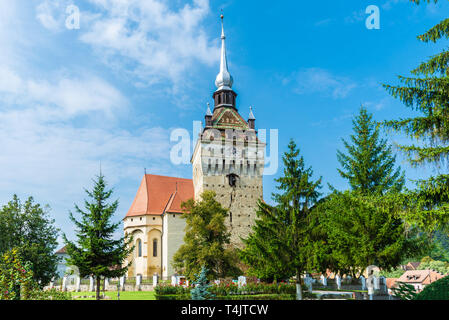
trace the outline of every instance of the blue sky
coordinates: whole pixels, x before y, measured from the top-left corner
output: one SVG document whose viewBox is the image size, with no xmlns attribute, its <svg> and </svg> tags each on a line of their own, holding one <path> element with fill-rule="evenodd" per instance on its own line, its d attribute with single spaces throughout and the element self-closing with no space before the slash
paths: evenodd
<svg viewBox="0 0 449 320">
<path fill-rule="evenodd" d="M 421 44 L 416 37 L 449 15 L 449 3 L 415 6 L 406 0 L 362 1 L 230 1 L 200 0 L 191 1 L 135 0 L 0 0 L 0 194 L 0 203 L 5 204 L 16 193 L 23 198 L 32 194 L 39 203 L 49 204 L 57 225 L 71 237 L 74 233 L 67 214 L 76 203 L 81 204 L 85 196 L 83 188 L 90 188 L 100 166 L 120 202 L 117 221 L 125 215 L 137 190 L 145 168 L 150 173 L 191 178 L 191 167 L 187 165 L 174 166 L 169 162 L 170 132 L 177 127 L 192 130 L 192 121 L 203 119 L 207 103 L 215 89 L 214 80 L 219 68 L 220 9 L 224 11 L 229 65 L 238 97 L 238 108 L 245 118 L 248 114 L 250 104 L 254 106 L 258 128 L 279 129 L 279 152 L 284 152 L 290 138 L 294 138 L 301 149 L 306 161 L 323 181 L 343 190 L 348 185 L 337 173 L 336 150 L 342 148 L 341 138 L 347 138 L 351 132 L 351 118 L 363 102 L 378 121 L 412 114 L 383 90 L 380 84 L 386 82 L 395 83 L 397 74 L 405 75 L 427 57 L 438 52 L 446 44 Z M 368 30 L 365 26 L 367 5 L 377 5 L 380 9 L 380 30 Z M 81 9 L 80 29 L 70 30 L 65 25 L 67 7 L 72 3 Z M 411 169 L 399 155 L 398 162 L 406 171 L 407 178 L 414 179 L 431 174 L 433 170 Z M 275 185 L 273 181 L 281 172 L 281 167 L 276 175 L 264 177 L 265 199 L 269 200 Z M 402 141 L 400 137 L 389 137 L 392 142 Z"/>
</svg>

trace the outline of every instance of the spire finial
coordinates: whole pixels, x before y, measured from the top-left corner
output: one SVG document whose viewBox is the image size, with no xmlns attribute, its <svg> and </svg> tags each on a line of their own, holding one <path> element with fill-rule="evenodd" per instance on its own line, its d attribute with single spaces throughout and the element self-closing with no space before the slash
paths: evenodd
<svg viewBox="0 0 449 320">
<path fill-rule="evenodd" d="M 207 109 L 206 116 L 212 116 L 213 115 L 210 108 L 210 103 L 207 103 Z"/>
<path fill-rule="evenodd" d="M 219 17 L 221 18 L 222 28 L 222 32 L 221 37 L 222 43 L 221 52 L 220 71 L 218 75 L 217 75 L 215 83 L 218 89 L 219 90 L 226 89 L 230 91 L 233 83 L 233 79 L 228 69 L 226 50 L 226 45 L 225 40 L 226 38 L 224 30 L 224 16 L 223 14 Z"/>
<path fill-rule="evenodd" d="M 249 118 L 247 119 L 251 120 L 255 120 L 255 117 L 253 113 L 253 109 L 251 105 L 250 107 L 250 111 Z"/>
</svg>

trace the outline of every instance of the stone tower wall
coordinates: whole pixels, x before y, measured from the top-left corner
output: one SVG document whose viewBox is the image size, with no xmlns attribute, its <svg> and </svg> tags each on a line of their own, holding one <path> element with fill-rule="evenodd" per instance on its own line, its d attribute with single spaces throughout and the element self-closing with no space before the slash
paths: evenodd
<svg viewBox="0 0 449 320">
<path fill-rule="evenodd" d="M 211 142 L 206 135 L 205 137 L 198 141 L 192 161 L 193 167 L 193 180 L 196 200 L 199 200 L 201 194 L 206 190 L 212 190 L 217 194 L 216 198 L 225 208 L 229 209 L 226 224 L 231 233 L 231 243 L 236 246 L 240 246 L 241 242 L 240 237 L 246 238 L 255 222 L 258 200 L 263 199 L 263 182 L 264 156 L 263 152 L 266 145 L 259 141 L 243 142 L 235 144 L 224 141 L 216 142 Z M 236 179 L 235 186 L 231 186 L 229 180 L 229 175 L 235 175 Z"/>
</svg>

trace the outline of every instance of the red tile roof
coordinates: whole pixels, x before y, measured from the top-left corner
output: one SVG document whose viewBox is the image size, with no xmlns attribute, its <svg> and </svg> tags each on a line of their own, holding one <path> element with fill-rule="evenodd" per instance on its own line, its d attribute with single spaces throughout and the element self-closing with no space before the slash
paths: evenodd
<svg viewBox="0 0 449 320">
<path fill-rule="evenodd" d="M 442 278 L 446 276 L 444 275 L 432 270 L 408 270 L 397 280 L 398 282 L 413 283 L 429 284 Z"/>
<path fill-rule="evenodd" d="M 153 175 L 147 174 L 143 178 L 134 200 L 126 216 L 126 217 L 146 215 L 161 215 L 165 212 L 176 213 L 182 213 L 181 203 L 190 199 L 194 198 L 193 180 L 189 179 Z"/>
<path fill-rule="evenodd" d="M 66 246 L 65 246 L 57 251 L 56 250 L 56 254 L 66 254 L 67 253 Z"/>
</svg>

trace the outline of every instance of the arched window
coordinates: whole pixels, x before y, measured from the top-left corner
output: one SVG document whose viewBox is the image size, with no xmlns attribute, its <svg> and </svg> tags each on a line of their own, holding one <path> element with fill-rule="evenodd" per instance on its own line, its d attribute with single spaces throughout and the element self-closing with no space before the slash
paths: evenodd
<svg viewBox="0 0 449 320">
<path fill-rule="evenodd" d="M 157 257 L 157 249 L 158 241 L 157 239 L 153 239 L 153 257 Z"/>
<path fill-rule="evenodd" d="M 142 257 L 142 243 L 140 239 L 138 239 L 137 242 L 137 255 L 138 257 Z"/>
</svg>

